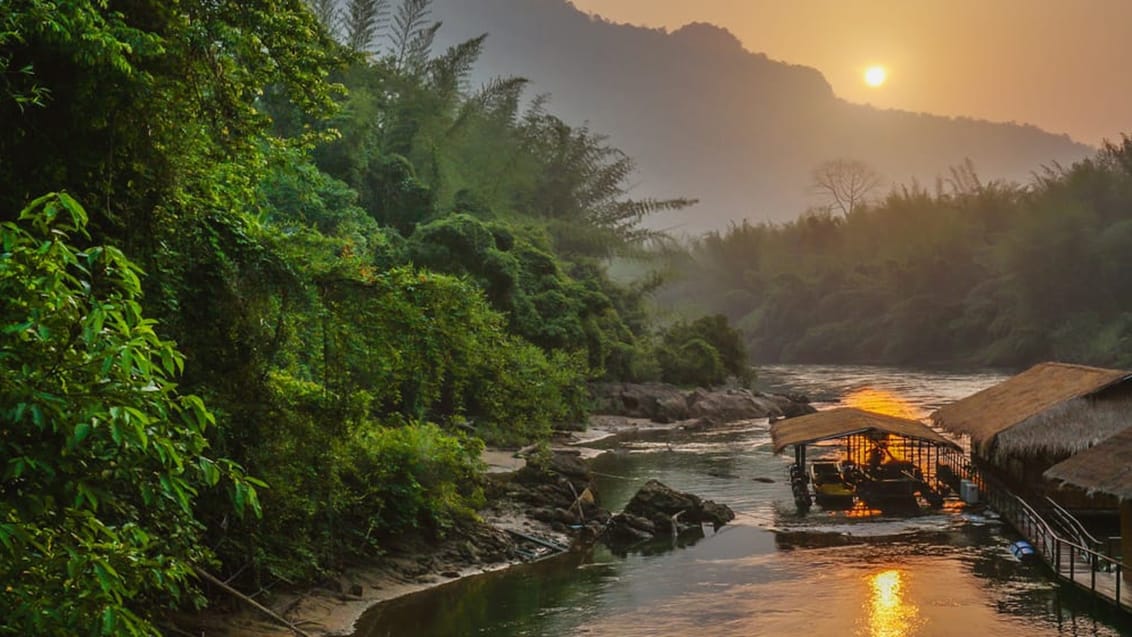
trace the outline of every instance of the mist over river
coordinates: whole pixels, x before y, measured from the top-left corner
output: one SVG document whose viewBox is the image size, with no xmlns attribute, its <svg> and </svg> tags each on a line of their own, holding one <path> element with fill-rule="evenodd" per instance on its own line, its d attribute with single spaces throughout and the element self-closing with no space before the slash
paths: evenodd
<svg viewBox="0 0 1132 637">
<path fill-rule="evenodd" d="M 844 637 L 1017 636 L 1113 637 L 1132 634 L 1132 623 L 1099 603 L 1054 583 L 1041 565 L 1021 564 L 1006 548 L 1016 536 L 985 511 L 971 511 L 950 500 L 943 510 L 912 517 L 855 517 L 850 512 L 796 512 L 786 475 L 789 458 L 772 454 L 766 419 L 695 433 L 667 433 L 623 442 L 593 461 L 603 505 L 616 512 L 649 478 L 730 506 L 738 514 L 734 522 L 720 529 L 638 547 L 626 554 L 615 554 L 604 547 L 478 577 L 467 578 L 374 607 L 359 624 L 356 637 L 544 636 L 579 635 L 618 637 L 663 635 Z M 935 408 L 1001 380 L 1005 374 L 978 370 L 965 372 L 845 366 L 773 366 L 759 369 L 760 389 L 807 393 L 819 407 L 839 404 L 922 418 Z"/>
</svg>

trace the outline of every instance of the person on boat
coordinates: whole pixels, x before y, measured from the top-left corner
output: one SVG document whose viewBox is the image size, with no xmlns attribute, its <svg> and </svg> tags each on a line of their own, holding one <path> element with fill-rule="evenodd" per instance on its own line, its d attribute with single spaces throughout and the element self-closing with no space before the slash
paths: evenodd
<svg viewBox="0 0 1132 637">
<path fill-rule="evenodd" d="M 878 443 L 868 453 L 867 465 L 870 473 L 876 473 L 884 461 L 887 451 L 882 445 Z"/>
<path fill-rule="evenodd" d="M 844 482 L 851 484 L 859 483 L 864 478 L 861 470 L 855 462 L 851 459 L 846 459 L 841 464 L 841 476 Z"/>
</svg>

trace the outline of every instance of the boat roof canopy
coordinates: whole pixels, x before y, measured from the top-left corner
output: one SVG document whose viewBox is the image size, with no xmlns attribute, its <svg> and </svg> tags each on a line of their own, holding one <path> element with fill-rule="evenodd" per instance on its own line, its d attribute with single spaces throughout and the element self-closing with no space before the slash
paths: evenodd
<svg viewBox="0 0 1132 637">
<path fill-rule="evenodd" d="M 775 453 L 781 453 L 787 446 L 808 444 L 872 432 L 885 433 L 928 442 L 941 446 L 958 446 L 919 421 L 851 408 L 836 408 L 772 423 L 770 430 Z"/>
</svg>

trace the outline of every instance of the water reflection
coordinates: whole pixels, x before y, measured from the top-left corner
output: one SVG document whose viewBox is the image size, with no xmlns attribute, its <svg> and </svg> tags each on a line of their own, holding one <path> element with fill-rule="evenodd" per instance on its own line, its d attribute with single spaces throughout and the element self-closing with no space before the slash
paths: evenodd
<svg viewBox="0 0 1132 637">
<path fill-rule="evenodd" d="M 904 580 L 904 573 L 897 569 L 889 569 L 866 577 L 871 590 L 868 616 L 868 636 L 873 637 L 907 637 L 914 628 L 919 612 L 917 605 L 905 601 Z"/>
<path fill-rule="evenodd" d="M 706 537 L 703 526 L 687 528 L 677 535 L 668 537 L 660 536 L 653 540 L 640 543 L 626 547 L 608 548 L 611 554 L 617 557 L 624 558 L 630 555 L 650 556 L 663 554 L 671 551 L 690 547 Z"/>
<path fill-rule="evenodd" d="M 588 556 L 577 555 L 451 583 L 440 588 L 379 606 L 358 626 L 358 637 L 507 637 L 584 634 L 593 637 L 651 637 L 657 635 L 778 637 L 784 635 L 839 635 L 858 637 L 950 637 L 957 634 L 995 637 L 1114 637 L 1132 634 L 1127 618 L 1113 617 L 1087 597 L 1057 588 L 1041 569 L 1012 559 L 999 521 L 956 504 L 915 517 L 796 511 L 785 475 L 789 459 L 772 453 L 765 423 L 752 421 L 741 427 L 653 439 L 642 436 L 639 448 L 610 454 L 594 461 L 600 495 L 609 508 L 619 509 L 648 478 L 733 506 L 738 516 L 733 523 L 703 537 L 666 538 L 617 555 L 599 546 Z M 866 375 L 878 387 L 913 398 L 916 405 L 938 404 L 954 394 L 972 393 L 996 378 L 897 372 L 828 368 L 826 376 L 859 390 Z M 853 392 L 828 394 L 833 401 Z"/>
<path fill-rule="evenodd" d="M 912 419 L 918 419 L 928 415 L 924 409 L 913 404 L 893 391 L 870 386 L 866 386 L 854 390 L 844 395 L 841 402 L 846 406 L 891 416 Z"/>
<path fill-rule="evenodd" d="M 861 387 L 870 387 L 892 392 L 919 409 L 913 417 L 923 416 L 943 405 L 981 390 L 1006 378 L 1010 374 L 999 370 L 970 370 L 965 372 L 921 369 L 865 366 L 811 365 L 777 365 L 759 367 L 759 388 L 771 391 L 792 391 L 804 393 L 816 402 L 838 402 Z"/>
</svg>

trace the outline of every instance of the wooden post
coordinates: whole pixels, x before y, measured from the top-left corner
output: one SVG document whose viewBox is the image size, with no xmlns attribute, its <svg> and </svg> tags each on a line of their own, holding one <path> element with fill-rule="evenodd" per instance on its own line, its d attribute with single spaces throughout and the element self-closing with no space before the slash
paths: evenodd
<svg viewBox="0 0 1132 637">
<path fill-rule="evenodd" d="M 1121 530 L 1122 562 L 1127 567 L 1132 565 L 1132 500 L 1125 499 L 1121 501 L 1120 508 Z M 1132 568 L 1126 568 L 1122 570 L 1122 576 L 1126 583 L 1132 583 Z"/>
</svg>

